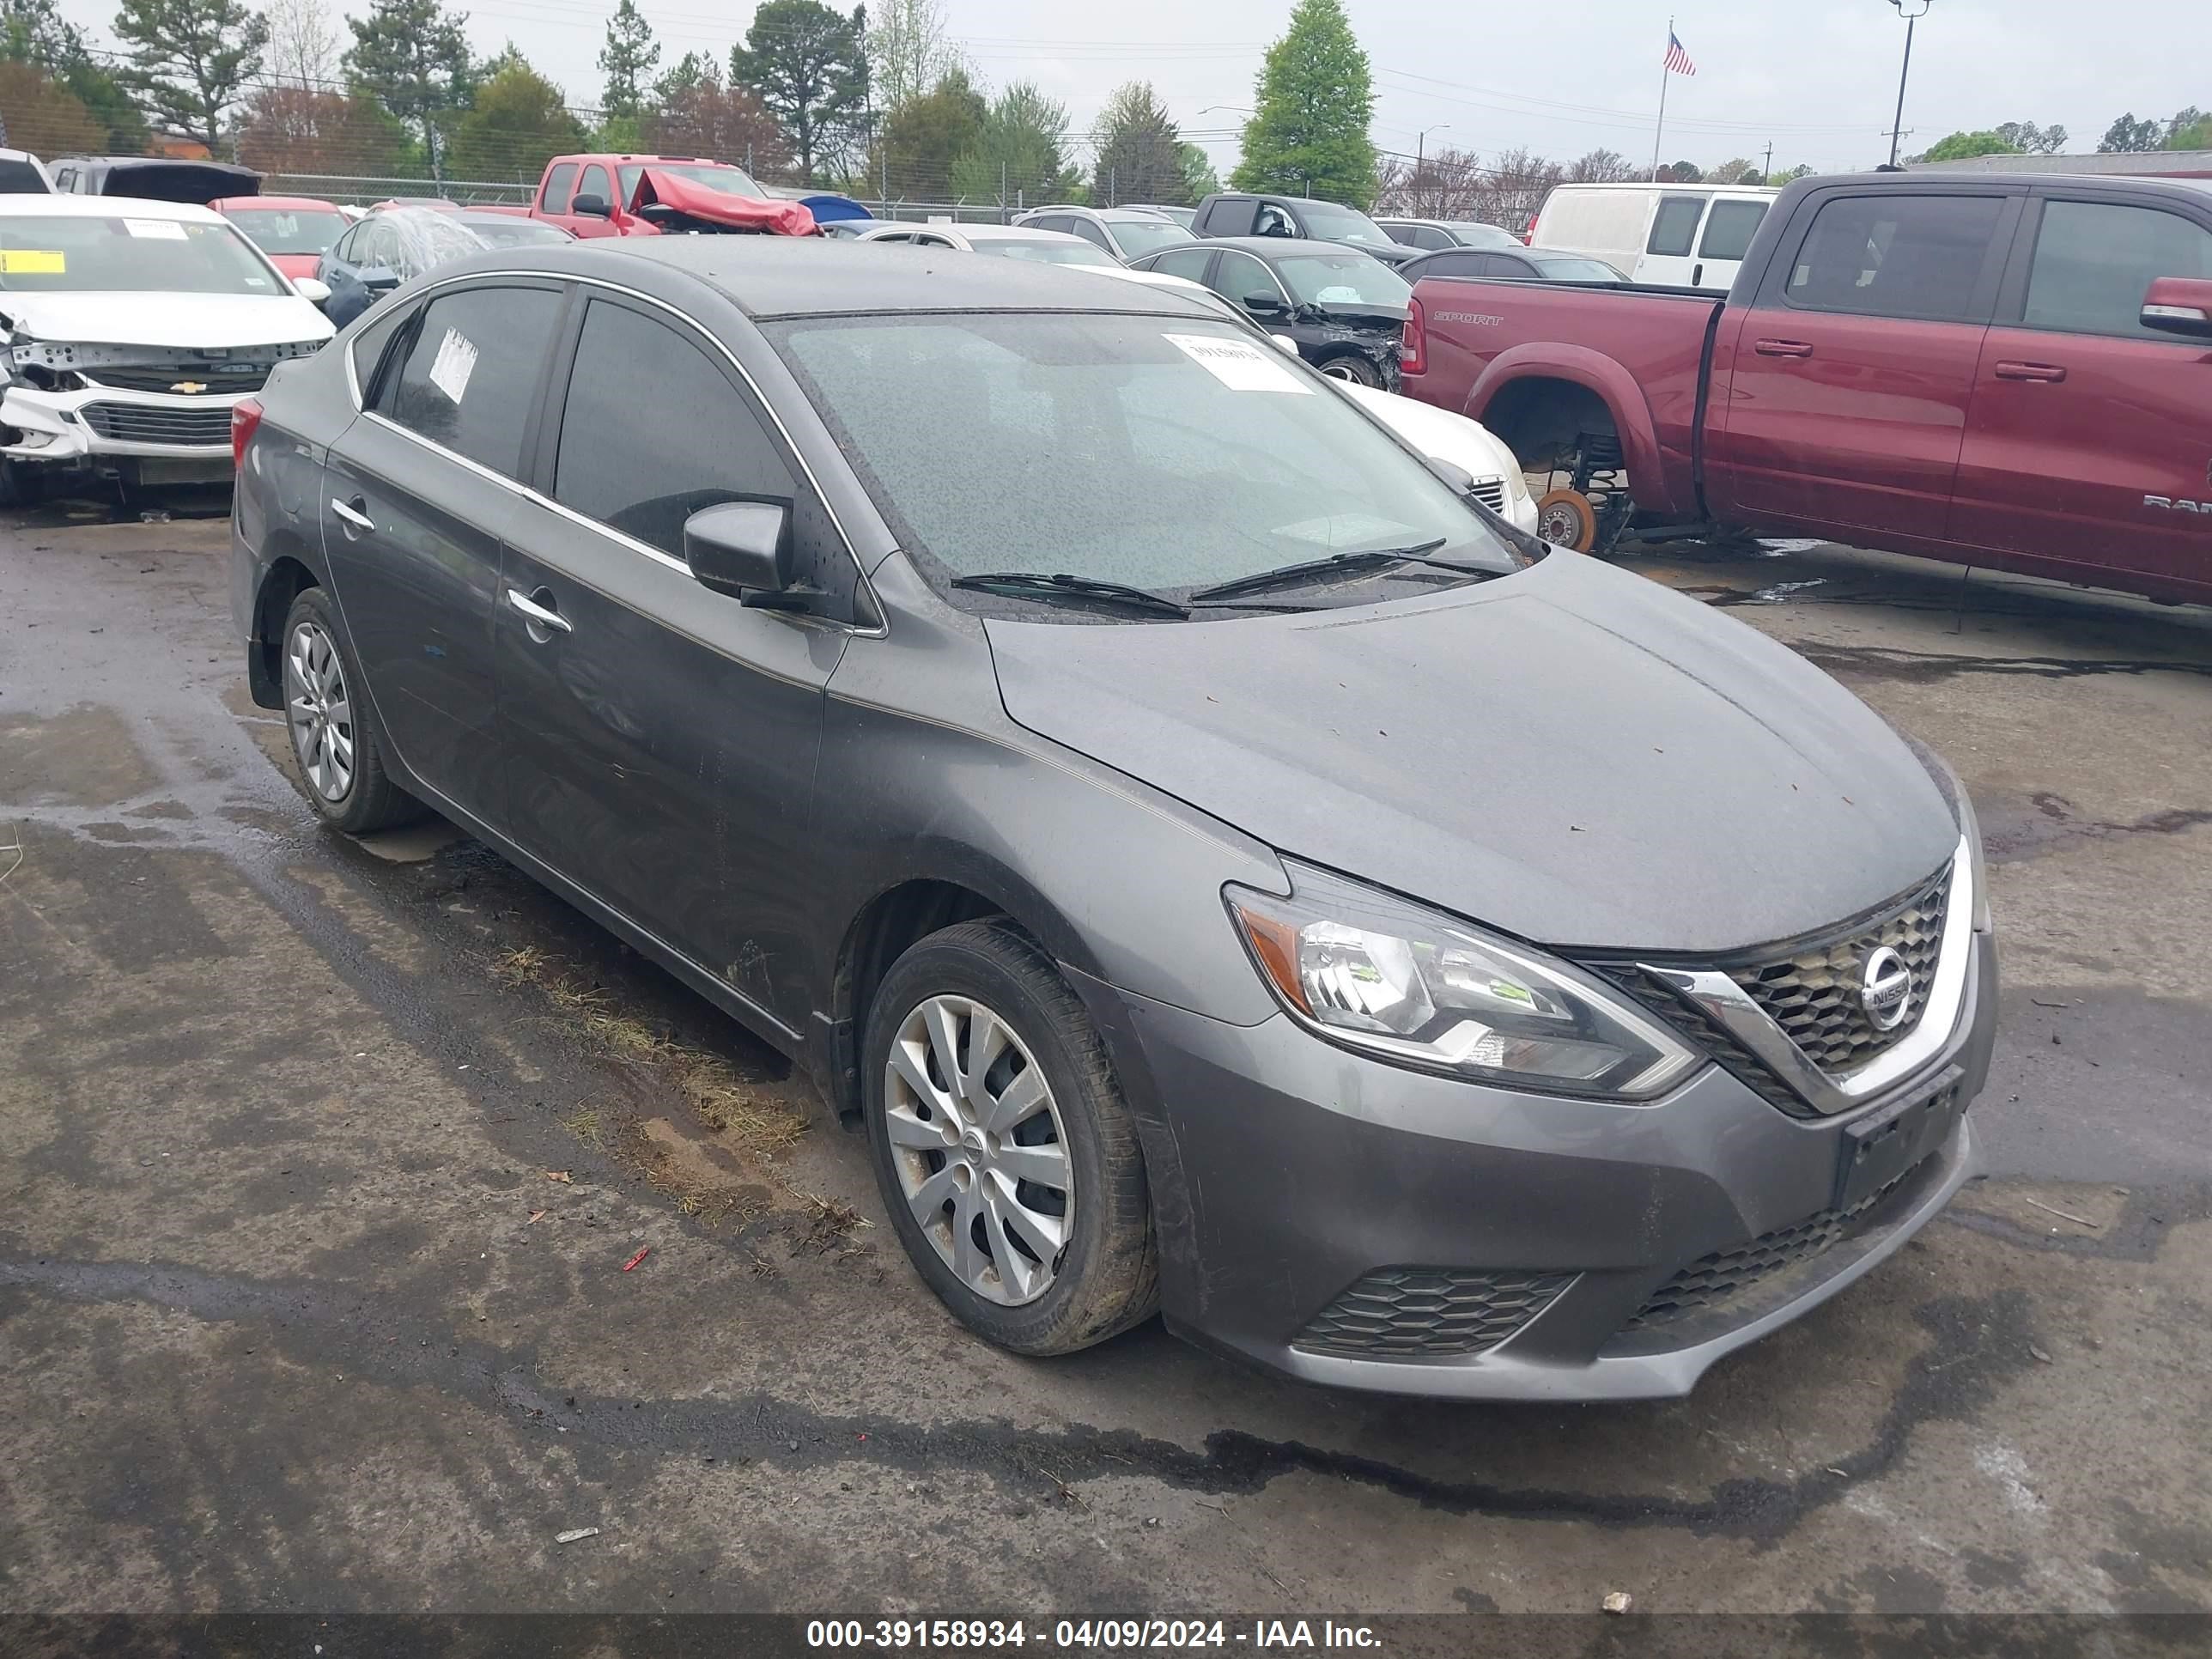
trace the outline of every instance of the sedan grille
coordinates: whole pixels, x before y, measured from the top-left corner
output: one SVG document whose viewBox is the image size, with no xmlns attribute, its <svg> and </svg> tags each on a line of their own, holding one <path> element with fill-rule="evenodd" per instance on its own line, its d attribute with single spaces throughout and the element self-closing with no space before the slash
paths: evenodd
<svg viewBox="0 0 2212 1659">
<path fill-rule="evenodd" d="M 1378 1358 L 1470 1354 L 1492 1348 L 1528 1325 L 1576 1276 L 1510 1270 L 1492 1273 L 1410 1267 L 1376 1269 L 1355 1283 L 1310 1322 L 1293 1346 L 1310 1352 Z"/>
<path fill-rule="evenodd" d="M 205 365 L 180 364 L 169 367 L 102 368 L 82 372 L 85 380 L 101 387 L 167 395 L 191 396 L 234 396 L 261 390 L 275 365 L 258 362 L 242 371 L 216 371 Z M 202 389 L 196 392 L 182 392 L 179 387 L 195 385 Z"/>
<path fill-rule="evenodd" d="M 1788 957 L 1732 969 L 1734 978 L 1816 1066 L 1832 1074 L 1848 1074 L 1910 1033 L 1917 1024 L 1933 985 L 1951 878 L 1948 867 L 1881 920 L 1853 935 Z M 1887 1031 L 1875 1025 L 1861 997 L 1866 962 L 1873 953 L 1885 946 L 1898 952 L 1911 973 L 1904 1018 Z"/>
<path fill-rule="evenodd" d="M 1873 1194 L 1845 1209 L 1827 1208 L 1788 1227 L 1771 1231 L 1747 1243 L 1711 1254 L 1680 1272 L 1650 1294 L 1627 1327 L 1630 1330 L 1664 1324 L 1721 1304 L 1775 1274 L 1814 1259 L 1873 1224 L 1877 1208 L 1921 1171 L 1917 1167 L 1905 1171 Z M 1939 1099 L 1937 1110 L 1948 1110 L 1949 1099 Z"/>
<path fill-rule="evenodd" d="M 212 408 L 163 407 L 128 404 L 94 403 L 83 406 L 79 412 L 86 426 L 98 435 L 111 441 L 182 447 L 227 447 L 229 441 L 231 410 L 227 402 Z"/>
</svg>

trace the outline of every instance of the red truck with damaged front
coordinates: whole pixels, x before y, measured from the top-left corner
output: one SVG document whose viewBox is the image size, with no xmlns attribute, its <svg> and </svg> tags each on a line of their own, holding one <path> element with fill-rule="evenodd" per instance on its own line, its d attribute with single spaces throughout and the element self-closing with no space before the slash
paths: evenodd
<svg viewBox="0 0 2212 1659">
<path fill-rule="evenodd" d="M 2172 602 L 2212 602 L 2212 183 L 2112 177 L 1917 173 L 1808 179 L 1785 191 L 1767 216 L 1725 301 L 1686 290 L 1480 279 L 1480 251 L 1463 251 L 1469 275 L 1423 274 L 1412 299 L 1401 360 L 1404 393 L 1480 420 L 1555 487 L 1543 493 L 1543 533 L 1564 545 L 1606 551 L 1626 532 L 1656 538 L 1733 529 L 1767 537 L 1806 537 L 2131 591 Z"/>
<path fill-rule="evenodd" d="M 557 156 L 548 161 L 526 216 L 562 228 L 579 238 L 655 234 L 678 225 L 787 234 L 811 234 L 815 225 L 811 213 L 799 203 L 773 198 L 746 172 L 731 164 L 702 158 L 603 153 Z"/>
</svg>

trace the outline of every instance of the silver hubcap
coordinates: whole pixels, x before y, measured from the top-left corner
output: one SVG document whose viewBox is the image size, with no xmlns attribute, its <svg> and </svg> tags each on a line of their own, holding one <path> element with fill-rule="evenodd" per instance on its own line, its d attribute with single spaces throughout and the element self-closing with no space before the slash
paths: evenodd
<svg viewBox="0 0 2212 1659">
<path fill-rule="evenodd" d="M 1029 1050 L 1003 1020 L 986 1006 L 963 996 L 945 995 L 926 1000 L 905 1018 L 891 1047 L 884 1084 L 888 1134 L 902 1192 L 932 1248 L 969 1290 L 988 1301 L 1012 1307 L 1032 1302 L 1049 1290 L 1064 1259 L 1075 1198 L 1063 1122 L 1048 1084 Z"/>
<path fill-rule="evenodd" d="M 1340 359 L 1325 366 L 1322 371 L 1325 376 L 1360 384 L 1360 376 Z"/>
<path fill-rule="evenodd" d="M 294 628 L 286 649 L 284 678 L 288 720 L 301 769 L 312 787 L 327 802 L 335 803 L 346 798 L 355 773 L 355 736 L 349 696 L 339 657 L 329 635 L 314 622 L 301 622 Z"/>
</svg>

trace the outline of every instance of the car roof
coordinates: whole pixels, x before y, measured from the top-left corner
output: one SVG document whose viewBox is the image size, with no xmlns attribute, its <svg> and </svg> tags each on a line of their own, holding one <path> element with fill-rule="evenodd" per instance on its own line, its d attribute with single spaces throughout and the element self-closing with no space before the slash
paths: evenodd
<svg viewBox="0 0 2212 1659">
<path fill-rule="evenodd" d="M 89 218 L 113 218 L 120 216 L 144 219 L 166 219 L 190 222 L 226 222 L 221 215 L 203 205 L 112 195 L 63 194 L 0 194 L 0 215 L 30 216 L 81 216 Z"/>
<path fill-rule="evenodd" d="M 1348 252 L 1364 252 L 1356 245 L 1319 239 L 1250 236 L 1252 237 L 1200 238 L 1200 245 L 1237 249 L 1264 258 L 1272 255 L 1324 253 L 1338 256 Z"/>
<path fill-rule="evenodd" d="M 1088 240 L 1068 233 L 1055 231 L 1031 225 L 1000 225 L 986 223 L 945 226 L 919 226 L 921 229 L 934 228 L 957 230 L 970 240 L 1015 240 L 1073 242 L 1092 246 Z"/>
<path fill-rule="evenodd" d="M 325 199 L 282 195 L 257 195 L 222 198 L 212 200 L 206 205 L 220 213 L 234 207 L 260 208 L 289 210 L 337 211 L 336 204 Z"/>
<path fill-rule="evenodd" d="M 672 301 L 680 297 L 680 285 L 648 269 L 656 266 L 705 283 L 756 319 L 806 315 L 861 314 L 919 311 L 1073 311 L 1158 314 L 1163 308 L 1160 290 L 1101 271 L 1035 261 L 959 257 L 934 258 L 909 246 L 813 237 L 713 234 L 581 240 L 562 246 L 506 249 L 476 260 L 485 269 L 589 276 L 641 288 L 658 284 Z M 1177 301 L 1170 309 L 1182 315 L 1185 302 Z"/>
</svg>

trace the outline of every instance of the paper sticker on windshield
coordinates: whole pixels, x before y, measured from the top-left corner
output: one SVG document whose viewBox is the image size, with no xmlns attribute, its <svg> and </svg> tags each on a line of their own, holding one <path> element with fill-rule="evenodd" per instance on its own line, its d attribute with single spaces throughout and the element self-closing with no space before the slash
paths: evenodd
<svg viewBox="0 0 2212 1659">
<path fill-rule="evenodd" d="M 171 221 L 126 218 L 123 222 L 126 233 L 133 237 L 144 239 L 187 240 L 187 233 L 183 223 Z"/>
<path fill-rule="evenodd" d="M 1164 338 L 1199 364 L 1224 386 L 1237 391 L 1285 392 L 1310 395 L 1312 390 L 1260 345 L 1245 340 L 1214 336 L 1166 335 Z"/>
<path fill-rule="evenodd" d="M 46 275 L 58 276 L 66 274 L 66 262 L 64 252 L 46 250 L 0 249 L 0 275 Z"/>
<path fill-rule="evenodd" d="M 461 403 L 478 356 L 477 349 L 457 330 L 447 329 L 429 370 L 429 380 L 456 404 Z"/>
</svg>

